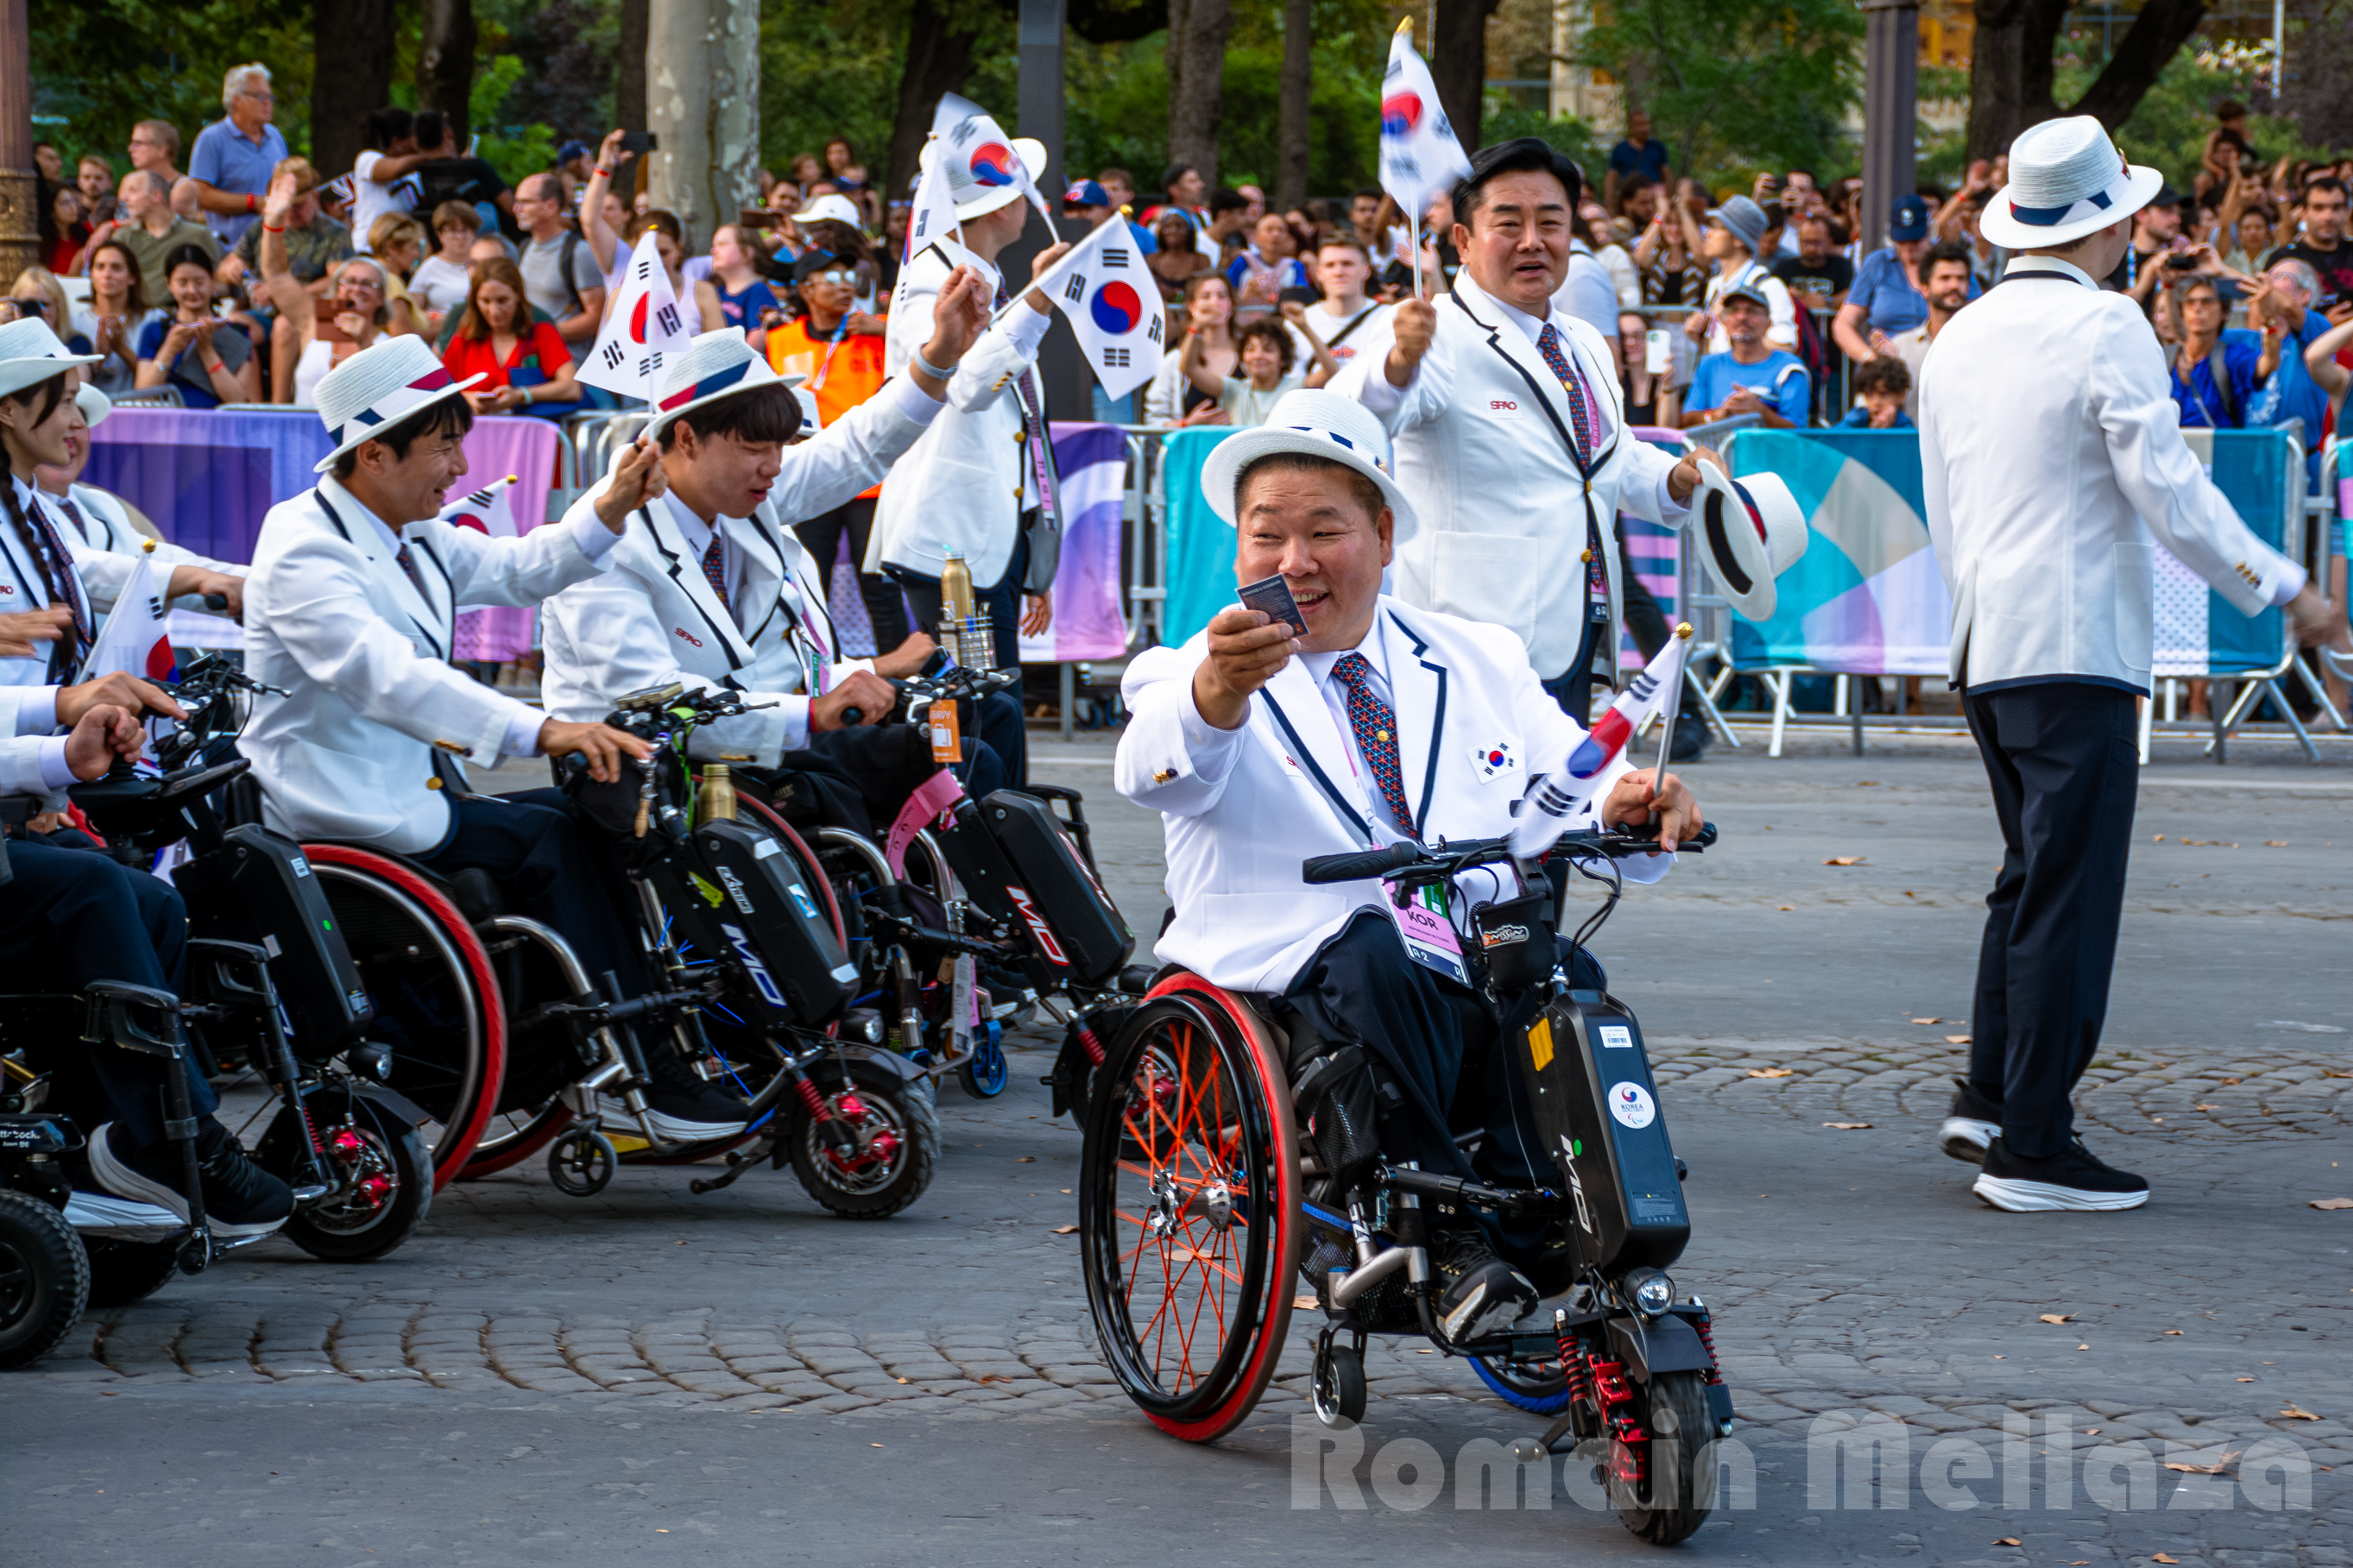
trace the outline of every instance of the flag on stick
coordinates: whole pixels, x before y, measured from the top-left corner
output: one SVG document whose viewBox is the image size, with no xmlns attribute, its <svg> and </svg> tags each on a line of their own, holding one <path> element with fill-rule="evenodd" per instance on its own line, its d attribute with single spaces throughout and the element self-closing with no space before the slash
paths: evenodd
<svg viewBox="0 0 2353 1568">
<path fill-rule="evenodd" d="M 1513 854 L 1523 861 L 1539 857 L 1564 833 L 1571 819 L 1582 813 L 1598 791 L 1599 775 L 1621 753 L 1643 721 L 1662 709 L 1671 689 L 1680 690 L 1680 674 L 1692 631 L 1686 624 L 1631 681 L 1567 759 L 1560 772 L 1546 778 L 1524 805 L 1513 830 Z"/>
<path fill-rule="evenodd" d="M 438 520 L 459 527 L 470 528 L 493 537 L 515 537 L 519 531 L 512 507 L 512 489 L 518 481 L 518 476 L 510 474 L 444 507 Z"/>
<path fill-rule="evenodd" d="M 1166 347 L 1166 327 L 1159 291 L 1124 221 L 1099 224 L 1035 284 L 1065 314 L 1089 363 L 1109 397 L 1117 398 L 1151 380 L 1157 372 Z M 1025 308 L 1026 289 L 1008 308 Z"/>
<path fill-rule="evenodd" d="M 629 259 L 618 297 L 607 314 L 595 347 L 576 371 L 578 380 L 607 391 L 651 403 L 657 397 L 666 356 L 685 351 L 689 338 L 657 246 L 658 233 L 649 227 L 640 237 Z"/>
<path fill-rule="evenodd" d="M 1471 165 L 1443 110 L 1428 66 L 1411 45 L 1412 20 L 1408 16 L 1394 34 L 1380 100 L 1379 183 L 1417 225 L 1434 196 L 1449 190 L 1471 173 Z"/>
<path fill-rule="evenodd" d="M 156 683 L 177 679 L 175 660 L 167 633 L 164 592 L 168 584 L 168 569 L 159 572 L 151 542 L 117 599 L 85 658 L 78 679 L 84 682 L 109 674 L 121 672 Z"/>
<path fill-rule="evenodd" d="M 914 194 L 898 283 L 894 291 L 893 310 L 899 310 L 911 279 L 909 264 L 924 247 L 956 232 L 955 191 L 937 134 L 928 143 L 928 153 Z"/>
<path fill-rule="evenodd" d="M 1011 185 L 1051 224 L 1052 213 L 1015 145 L 991 115 L 975 111 L 946 131 L 938 145 L 934 162 L 950 164 L 952 189 L 961 201 L 973 201 L 981 190 Z"/>
</svg>

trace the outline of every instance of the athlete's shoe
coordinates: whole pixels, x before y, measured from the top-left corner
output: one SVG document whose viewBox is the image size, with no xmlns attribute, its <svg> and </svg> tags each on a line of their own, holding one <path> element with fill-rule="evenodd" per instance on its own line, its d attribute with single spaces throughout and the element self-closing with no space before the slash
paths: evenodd
<svg viewBox="0 0 2353 1568">
<path fill-rule="evenodd" d="M 1447 1285 L 1437 1304 L 1437 1317 L 1448 1339 L 1457 1343 L 1477 1339 L 1509 1326 L 1537 1305 L 1540 1297 L 1530 1280 L 1498 1258 L 1482 1232 L 1474 1229 L 1434 1237 L 1430 1261 Z"/>
<path fill-rule="evenodd" d="M 2148 1200 L 2148 1186 L 2145 1178 L 2107 1166 L 2076 1140 L 2060 1155 L 2047 1159 L 2026 1159 L 2011 1154 L 1999 1135 L 1990 1142 L 1973 1189 L 1988 1204 L 2010 1212 L 2121 1210 L 2140 1206 Z"/>
<path fill-rule="evenodd" d="M 292 1210 L 292 1194 L 288 1184 L 253 1163 L 231 1133 L 214 1118 L 199 1120 L 197 1141 L 198 1167 L 206 1226 L 225 1241 L 250 1239 L 270 1234 L 282 1225 Z M 116 1122 L 101 1125 L 90 1137 L 88 1148 L 90 1170 L 102 1190 L 114 1195 L 164 1207 L 185 1222 L 191 1209 L 183 1189 L 185 1166 L 178 1145 L 168 1141 L 136 1150 Z"/>
<path fill-rule="evenodd" d="M 1979 1093 L 1966 1078 L 1954 1079 L 1956 1089 L 1948 1114 L 1940 1130 L 1939 1143 L 1942 1152 L 1954 1159 L 1982 1165 L 1987 1148 L 2000 1132 L 2000 1106 Z"/>
</svg>

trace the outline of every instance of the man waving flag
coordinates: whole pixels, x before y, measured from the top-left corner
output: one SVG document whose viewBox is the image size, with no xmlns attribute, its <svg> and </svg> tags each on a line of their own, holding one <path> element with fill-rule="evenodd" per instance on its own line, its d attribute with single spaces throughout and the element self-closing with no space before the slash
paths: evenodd
<svg viewBox="0 0 2353 1568">
<path fill-rule="evenodd" d="M 1546 778 L 1523 806 L 1513 831 L 1513 854 L 1524 860 L 1539 857 L 1560 837 L 1570 819 L 1577 816 L 1599 789 L 1600 773 L 1619 756 L 1647 719 L 1679 701 L 1683 665 L 1692 629 L 1684 624 L 1612 704 L 1567 761 L 1560 773 Z"/>
</svg>

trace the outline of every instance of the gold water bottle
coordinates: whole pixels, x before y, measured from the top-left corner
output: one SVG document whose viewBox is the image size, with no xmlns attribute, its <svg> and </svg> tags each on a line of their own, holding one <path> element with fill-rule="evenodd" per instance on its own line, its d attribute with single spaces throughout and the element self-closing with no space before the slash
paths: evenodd
<svg viewBox="0 0 2353 1568">
<path fill-rule="evenodd" d="M 699 800 L 700 824 L 718 820 L 736 820 L 738 816 L 737 798 L 730 767 L 723 763 L 708 763 L 703 768 Z"/>
<path fill-rule="evenodd" d="M 941 641 L 951 658 L 960 666 L 976 662 L 967 658 L 962 636 L 966 621 L 974 614 L 973 585 L 970 571 L 958 552 L 952 552 L 945 553 L 942 576 Z"/>
</svg>

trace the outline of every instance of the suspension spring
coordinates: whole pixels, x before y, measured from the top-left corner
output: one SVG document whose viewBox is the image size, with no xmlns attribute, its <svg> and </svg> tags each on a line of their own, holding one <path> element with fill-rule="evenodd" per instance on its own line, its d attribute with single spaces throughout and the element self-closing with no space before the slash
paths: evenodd
<svg viewBox="0 0 2353 1568">
<path fill-rule="evenodd" d="M 1578 1336 L 1564 1332 L 1558 1339 L 1559 1357 L 1567 1384 L 1567 1392 L 1571 1405 L 1588 1403 L 1593 1400 L 1593 1388 L 1588 1356 Z"/>
<path fill-rule="evenodd" d="M 828 1119 L 828 1111 L 823 1097 L 812 1080 L 805 1076 L 797 1079 L 794 1086 L 799 1098 L 812 1118 L 821 1122 Z"/>
<path fill-rule="evenodd" d="M 1708 1384 L 1720 1384 L 1724 1382 L 1713 1338 L 1712 1324 L 1712 1313 L 1703 1308 L 1699 1314 L 1692 1321 L 1708 1357 L 1708 1365 L 1704 1381 Z"/>
<path fill-rule="evenodd" d="M 1075 1025 L 1077 1038 L 1088 1056 L 1092 1066 L 1101 1067 L 1106 1059 L 1107 1052 L 1097 1036 L 1087 1024 L 1082 1021 Z"/>
</svg>

